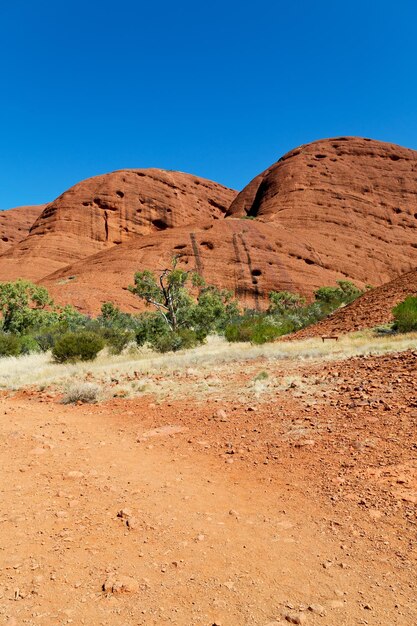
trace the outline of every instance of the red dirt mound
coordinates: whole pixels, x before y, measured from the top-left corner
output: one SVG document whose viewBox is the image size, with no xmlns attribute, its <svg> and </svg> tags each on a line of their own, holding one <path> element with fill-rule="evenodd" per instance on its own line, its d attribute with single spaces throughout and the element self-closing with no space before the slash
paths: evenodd
<svg viewBox="0 0 417 626">
<path fill-rule="evenodd" d="M 305 329 L 296 334 L 296 338 L 309 337 L 350 332 L 374 327 L 392 321 L 392 308 L 397 304 L 410 295 L 417 295 L 417 268 L 388 283 L 369 291 L 349 305 L 335 312 L 332 316 L 313 326 Z"/>
<path fill-rule="evenodd" d="M 64 193 L 46 207 L 31 229 L 28 237 L 0 258 L 0 280 L 13 279 L 20 277 L 38 280 L 55 270 L 127 240 L 134 235 L 144 235 L 176 227 L 222 217 L 237 193 L 218 184 L 192 175 L 155 169 L 141 170 L 122 170 L 84 180 Z"/>
<path fill-rule="evenodd" d="M 0 254 L 2 254 L 14 245 L 18 243 L 28 235 L 30 228 L 43 210 L 46 205 L 38 205 L 34 206 L 22 206 L 4 211 L 0 211 Z"/>
</svg>

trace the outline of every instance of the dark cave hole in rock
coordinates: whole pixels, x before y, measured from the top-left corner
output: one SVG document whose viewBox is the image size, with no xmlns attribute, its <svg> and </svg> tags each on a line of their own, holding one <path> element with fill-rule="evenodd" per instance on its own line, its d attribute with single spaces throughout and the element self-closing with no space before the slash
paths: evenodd
<svg viewBox="0 0 417 626">
<path fill-rule="evenodd" d="M 214 249 L 214 244 L 212 242 L 208 241 L 202 241 L 200 244 L 200 246 L 206 247 L 207 249 L 212 250 Z"/>
<path fill-rule="evenodd" d="M 165 221 L 164 221 L 160 219 L 154 219 L 153 221 L 152 219 L 152 224 L 156 229 L 160 230 L 164 230 L 168 228 L 168 226 Z"/>
<path fill-rule="evenodd" d="M 123 198 L 125 194 L 122 191 L 118 190 L 117 192 L 116 190 L 116 194 L 119 198 Z"/>
<path fill-rule="evenodd" d="M 262 271 L 259 269 L 253 269 L 251 273 L 252 273 L 252 276 L 260 276 L 262 275 Z"/>
</svg>

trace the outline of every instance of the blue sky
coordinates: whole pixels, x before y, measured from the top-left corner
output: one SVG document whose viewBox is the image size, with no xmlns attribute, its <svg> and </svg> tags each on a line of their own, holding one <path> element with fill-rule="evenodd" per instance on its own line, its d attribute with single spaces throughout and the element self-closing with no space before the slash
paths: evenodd
<svg viewBox="0 0 417 626">
<path fill-rule="evenodd" d="M 64 2 L 45 0 L 14 0 L 0 5 L 0 208 L 49 201 L 83 178 L 125 167 L 158 167 L 195 173 L 238 189 L 293 147 L 320 138 L 341 135 L 358 135 L 389 141 L 417 149 L 417 3 L 410 1 L 305 0 L 249 2 L 221 1 L 199 2 L 159 2 L 92 0 Z"/>
</svg>

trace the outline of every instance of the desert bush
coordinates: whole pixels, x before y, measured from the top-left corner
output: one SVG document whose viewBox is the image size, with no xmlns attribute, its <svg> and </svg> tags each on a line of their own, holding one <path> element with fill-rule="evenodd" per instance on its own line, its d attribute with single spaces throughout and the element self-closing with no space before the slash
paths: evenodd
<svg viewBox="0 0 417 626">
<path fill-rule="evenodd" d="M 0 332 L 0 356 L 18 356 L 21 352 L 21 344 L 19 339 L 16 335 L 7 333 Z"/>
<path fill-rule="evenodd" d="M 20 344 L 20 354 L 28 354 L 42 351 L 35 337 L 31 335 L 24 335 L 19 338 Z"/>
<path fill-rule="evenodd" d="M 135 340 L 135 335 L 132 330 L 120 328 L 107 327 L 101 329 L 99 334 L 101 335 L 105 342 L 108 347 L 111 354 L 120 354 L 127 346 L 131 342 Z"/>
<path fill-rule="evenodd" d="M 272 314 L 284 314 L 291 311 L 295 311 L 299 309 L 305 305 L 305 298 L 299 294 L 286 291 L 277 292 L 271 291 L 269 295 L 270 303 L 269 307 L 268 312 Z"/>
<path fill-rule="evenodd" d="M 157 313 L 142 313 L 138 318 L 135 333 L 136 342 L 138 346 L 142 346 L 150 342 L 155 336 L 166 334 L 169 332 L 169 328 L 161 316 Z"/>
<path fill-rule="evenodd" d="M 171 331 L 156 335 L 150 339 L 149 343 L 152 348 L 158 352 L 163 353 L 180 350 L 181 349 L 189 349 L 201 343 L 195 331 L 188 329 L 180 329 L 176 331 Z"/>
<path fill-rule="evenodd" d="M 85 382 L 79 382 L 71 385 L 68 389 L 62 400 L 63 404 L 78 403 L 76 402 L 91 403 L 96 402 L 99 396 L 101 389 L 99 386 L 93 383 Z"/>
<path fill-rule="evenodd" d="M 261 344 L 273 341 L 278 337 L 285 334 L 283 328 L 269 320 L 266 316 L 261 316 L 257 317 L 248 317 L 234 322 L 228 325 L 225 330 L 225 338 L 230 342 L 250 342 L 254 344 Z"/>
<path fill-rule="evenodd" d="M 417 296 L 410 296 L 393 308 L 394 326 L 395 330 L 402 332 L 409 332 L 417 330 Z"/>
<path fill-rule="evenodd" d="M 64 334 L 61 338 L 56 341 L 52 350 L 52 354 L 55 361 L 59 363 L 94 360 L 99 352 L 103 349 L 105 342 L 103 338 L 96 333 L 89 331 L 82 331 L 78 332 L 71 332 Z"/>
</svg>

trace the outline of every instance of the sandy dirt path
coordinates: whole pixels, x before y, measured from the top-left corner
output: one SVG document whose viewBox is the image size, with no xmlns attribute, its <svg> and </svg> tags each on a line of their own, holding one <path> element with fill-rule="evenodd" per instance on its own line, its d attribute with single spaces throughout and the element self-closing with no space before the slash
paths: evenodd
<svg viewBox="0 0 417 626">
<path fill-rule="evenodd" d="M 411 626 L 417 624 L 417 612 L 413 601 L 412 574 L 398 572 L 389 561 L 389 553 L 376 548 L 373 552 L 358 532 L 353 536 L 316 488 L 315 477 L 294 459 L 291 466 L 229 462 L 227 455 L 215 455 L 206 428 L 191 433 L 170 402 L 146 411 L 149 401 L 114 406 L 63 406 L 56 401 L 5 395 L 0 406 L 0 460 L 1 484 L 0 535 L 0 623 L 11 625 L 63 625 L 120 626 L 174 624 L 192 626 L 226 626 L 296 624 L 348 625 L 367 624 Z M 221 425 L 216 424 L 213 438 L 222 438 Z M 339 523 L 343 530 L 334 532 Z"/>
</svg>

